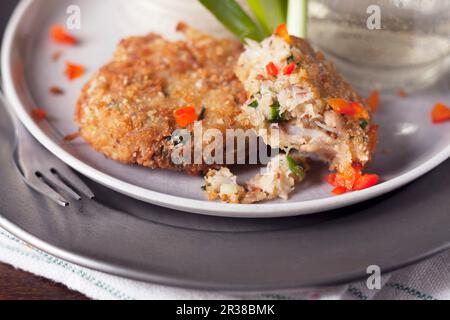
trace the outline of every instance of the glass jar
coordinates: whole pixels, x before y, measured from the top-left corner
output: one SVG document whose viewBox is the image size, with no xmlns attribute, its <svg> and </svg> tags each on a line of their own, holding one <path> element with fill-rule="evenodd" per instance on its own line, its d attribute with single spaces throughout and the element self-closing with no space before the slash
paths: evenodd
<svg viewBox="0 0 450 320">
<path fill-rule="evenodd" d="M 310 0 L 309 12 L 310 16 L 309 35 L 310 41 L 330 58 L 336 62 L 338 68 L 349 81 L 361 88 L 369 89 L 373 88 L 410 91 L 431 85 L 448 71 L 450 63 L 450 1 L 434 0 Z"/>
</svg>

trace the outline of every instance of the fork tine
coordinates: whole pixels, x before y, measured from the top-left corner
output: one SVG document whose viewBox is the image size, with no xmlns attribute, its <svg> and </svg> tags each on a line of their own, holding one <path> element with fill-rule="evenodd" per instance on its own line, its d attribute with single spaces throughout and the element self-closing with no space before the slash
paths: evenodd
<svg viewBox="0 0 450 320">
<path fill-rule="evenodd" d="M 56 171 L 50 170 L 50 175 L 47 176 L 47 175 L 43 177 L 46 182 L 51 185 L 53 184 L 56 187 L 61 189 L 67 193 L 73 198 L 78 201 L 82 199 L 80 195 L 63 181 L 60 177 L 58 173 Z"/>
<path fill-rule="evenodd" d="M 59 169 L 52 168 L 50 171 L 59 178 L 62 182 L 73 190 L 80 192 L 86 196 L 90 199 L 93 199 L 95 196 L 89 187 L 68 167 L 63 168 L 57 168 Z"/>
<path fill-rule="evenodd" d="M 32 177 L 24 178 L 24 180 L 27 185 L 34 189 L 36 191 L 40 193 L 49 198 L 58 204 L 64 207 L 68 206 L 69 204 L 62 196 L 53 189 L 50 186 L 37 176 L 30 176 Z"/>
</svg>

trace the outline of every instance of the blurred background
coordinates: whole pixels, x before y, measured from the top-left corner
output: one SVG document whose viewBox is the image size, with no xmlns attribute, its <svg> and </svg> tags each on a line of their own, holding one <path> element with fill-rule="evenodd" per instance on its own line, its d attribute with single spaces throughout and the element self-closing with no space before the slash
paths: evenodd
<svg viewBox="0 0 450 320">
<path fill-rule="evenodd" d="M 8 21 L 11 14 L 15 6 L 19 1 L 20 0 L 3 0 L 1 1 L 0 2 L 0 30 L 2 37 Z"/>
</svg>

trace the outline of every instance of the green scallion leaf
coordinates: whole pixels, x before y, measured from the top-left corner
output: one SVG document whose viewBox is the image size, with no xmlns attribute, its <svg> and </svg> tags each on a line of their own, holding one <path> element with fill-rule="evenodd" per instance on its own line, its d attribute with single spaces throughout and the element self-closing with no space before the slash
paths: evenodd
<svg viewBox="0 0 450 320">
<path fill-rule="evenodd" d="M 260 41 L 264 39 L 266 35 L 262 29 L 255 23 L 239 5 L 235 0 L 199 0 L 201 4 L 207 8 L 221 23 L 241 40 L 248 38 L 258 41 Z"/>
<path fill-rule="evenodd" d="M 258 21 L 265 31 L 267 36 L 273 33 L 276 28 L 281 24 L 287 22 L 287 10 L 288 0 L 246 0 Z"/>
<path fill-rule="evenodd" d="M 308 0 L 289 0 L 288 7 L 288 29 L 290 34 L 299 37 L 303 38 L 307 38 L 308 14 Z"/>
</svg>

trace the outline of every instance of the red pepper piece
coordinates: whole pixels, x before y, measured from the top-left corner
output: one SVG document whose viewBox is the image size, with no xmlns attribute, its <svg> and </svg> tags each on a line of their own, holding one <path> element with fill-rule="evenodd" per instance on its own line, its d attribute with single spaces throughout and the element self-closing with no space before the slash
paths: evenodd
<svg viewBox="0 0 450 320">
<path fill-rule="evenodd" d="M 272 62 L 270 62 L 266 67 L 266 69 L 269 75 L 274 76 L 274 77 L 278 76 L 279 72 L 279 70 L 277 66 Z"/>
<path fill-rule="evenodd" d="M 283 71 L 283 74 L 286 75 L 290 75 L 294 72 L 296 68 L 296 64 L 295 63 L 291 63 L 285 67 Z"/>
</svg>

